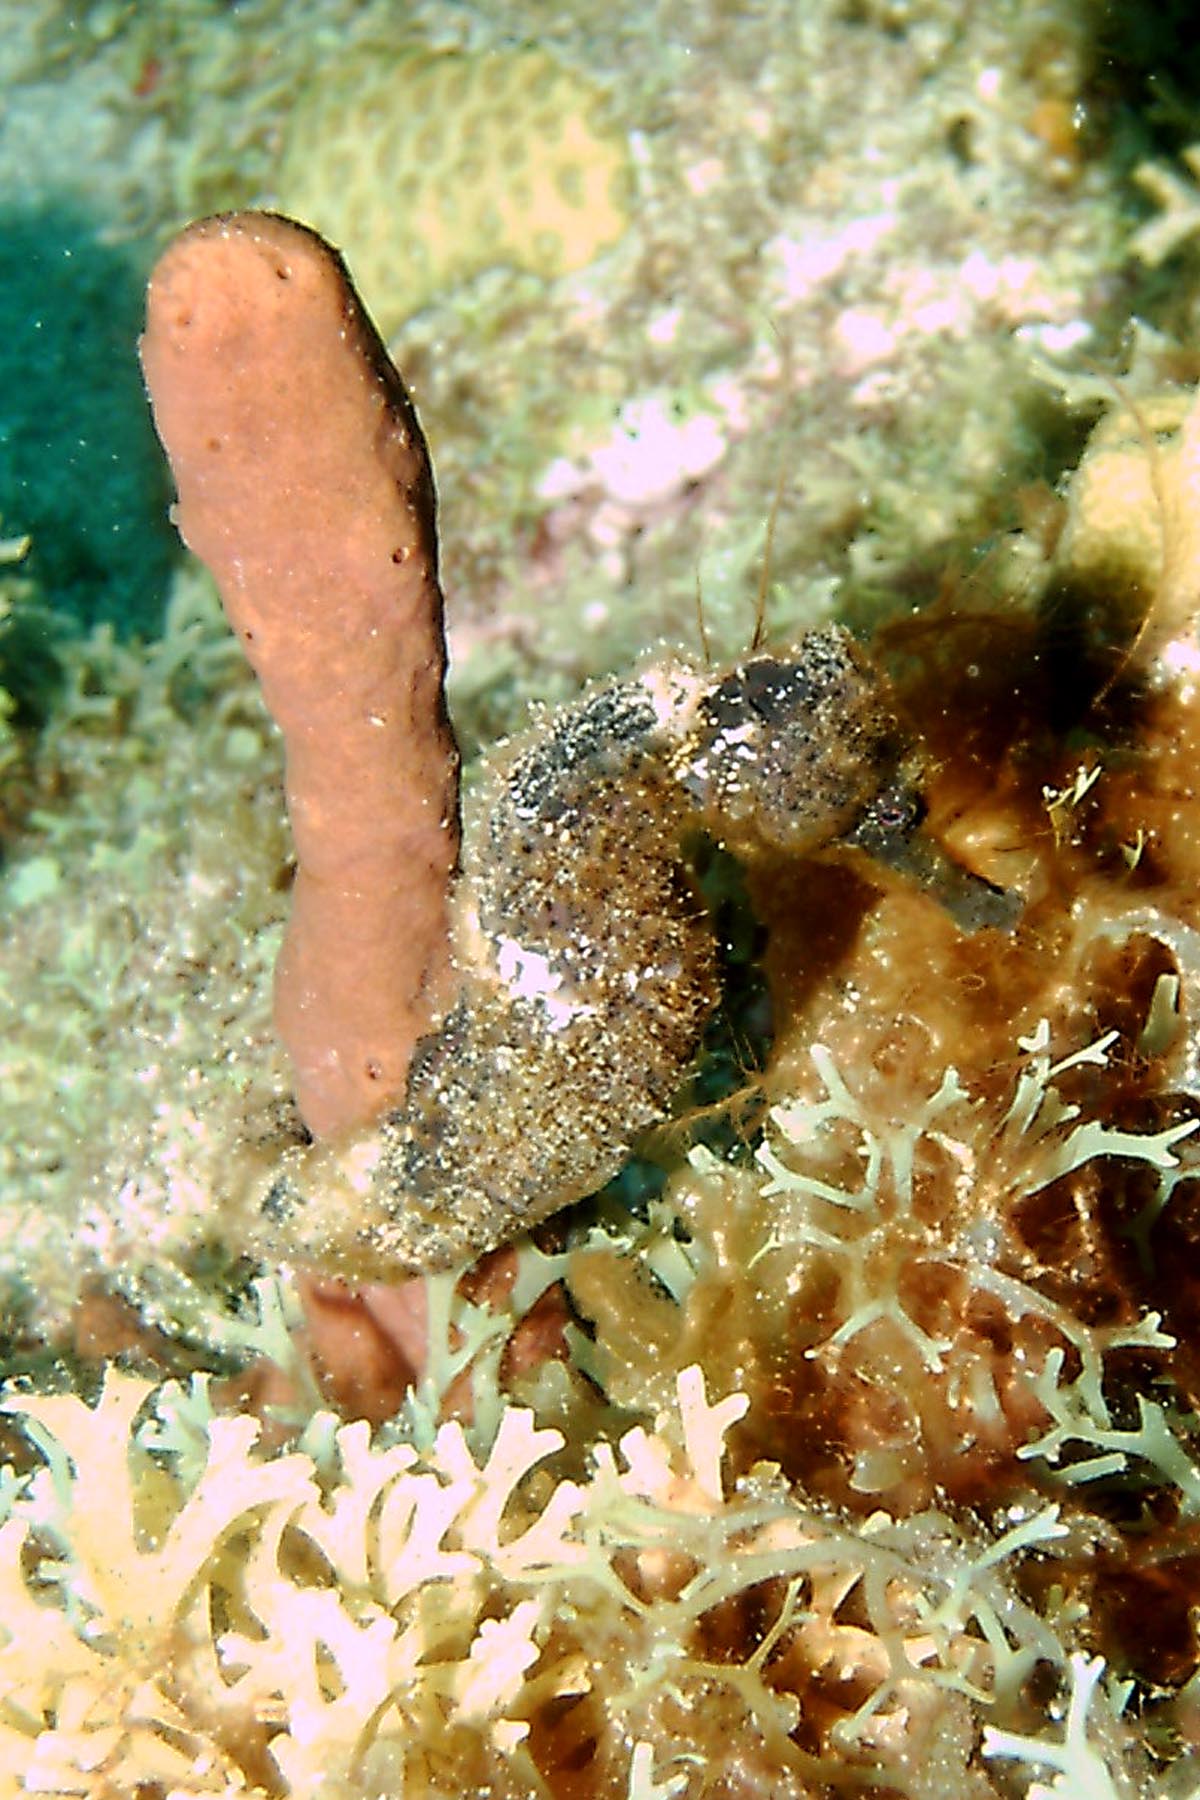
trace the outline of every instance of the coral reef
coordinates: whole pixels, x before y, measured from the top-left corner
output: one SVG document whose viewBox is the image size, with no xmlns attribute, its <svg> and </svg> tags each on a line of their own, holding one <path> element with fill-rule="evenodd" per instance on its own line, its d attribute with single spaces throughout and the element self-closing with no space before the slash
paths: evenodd
<svg viewBox="0 0 1200 1800">
<path fill-rule="evenodd" d="M 706 1064 L 613 1187 L 477 1266 L 352 1293 L 285 1265 L 261 1270 L 248 1209 L 295 1132 L 267 998 L 290 878 L 278 741 L 205 581 L 178 574 L 161 639 L 135 647 L 104 628 L 60 641 L 22 511 L 5 508 L 1 701 L 0 1260 L 6 1389 L 0 1482 L 0 1794 L 359 1796 L 474 1791 L 714 1800 L 766 1791 L 805 1800 L 1193 1800 L 1200 1787 L 1200 1427 L 1200 1119 L 1196 635 L 1194 256 L 1188 192 L 1164 182 L 1164 233 L 1131 216 L 1128 170 L 1197 141 L 1194 118 L 1105 161 L 1114 115 L 1075 8 L 867 4 L 723 8 L 586 4 L 562 13 L 505 0 L 488 9 L 406 10 L 404 56 L 532 44 L 604 91 L 637 184 L 625 231 L 598 266 L 560 277 L 497 268 L 430 294 L 403 351 L 440 456 L 469 814 L 521 759 L 521 746 L 476 765 L 476 747 L 598 670 L 666 636 L 696 642 L 696 587 L 717 661 L 739 659 L 763 610 L 783 647 L 831 610 L 867 625 L 907 734 L 922 746 L 929 830 L 963 866 L 1022 901 L 1016 928 L 964 931 L 962 914 L 859 844 L 772 850 L 739 872 L 714 845 L 697 848 L 726 1003 Z M 395 61 L 395 9 L 379 0 L 69 8 L 45 1 L 4 11 L 0 164 L 31 201 L 86 191 L 99 237 L 165 231 L 190 212 L 271 195 L 290 109 L 340 58 Z M 1176 338 L 1139 325 L 1119 381 L 1095 371 L 1132 300 Z M 718 687 L 722 678 L 660 648 L 648 666 Z"/>
<path fill-rule="evenodd" d="M 555 278 L 503 267 L 443 285 L 404 329 L 401 360 L 438 453 L 458 679 L 476 697 L 481 741 L 519 726 L 529 694 L 566 698 L 580 679 L 623 667 L 659 637 L 693 643 L 697 577 L 716 654 L 724 659 L 744 645 L 767 513 L 779 492 L 771 562 L 772 615 L 788 636 L 846 605 L 857 613 L 937 585 L 938 573 L 1008 520 L 1014 490 L 1078 448 L 1049 439 L 1039 360 L 1077 348 L 1100 360 L 1127 315 L 1127 286 L 1111 280 L 1128 234 L 1128 183 L 1105 162 L 1113 116 L 1075 0 L 970 11 L 936 0 L 855 7 L 819 0 L 797 26 L 794 0 L 765 0 L 730 33 L 722 1 L 579 0 L 550 18 L 531 0 L 397 8 L 394 0 L 245 0 L 234 17 L 206 0 L 168 0 L 154 9 L 11 2 L 0 43 L 0 172 L 36 220 L 70 201 L 106 240 L 158 245 L 187 218 L 229 207 L 284 203 L 280 161 L 293 121 L 343 89 L 343 68 L 395 94 L 397 64 L 550 61 L 580 94 L 603 93 L 603 137 L 632 169 L 626 229 L 597 264 Z M 629 494 L 627 470 L 646 466 L 647 421 L 688 422 L 667 494 Z M 529 108 L 513 110 L 511 162 L 538 178 L 559 165 L 541 159 Z M 446 141 L 440 120 L 418 109 L 411 128 Z M 571 493 L 553 492 L 566 461 L 576 473 Z M 366 284 L 368 302 L 382 311 L 388 295 Z M 374 127 L 361 120 L 366 163 Z"/>
<path fill-rule="evenodd" d="M 114 1268 L 121 1235 L 153 1230 L 159 1270 L 125 1284 L 141 1311 L 137 1355 L 163 1361 L 145 1326 L 206 1338 L 208 1365 L 256 1352 L 290 1375 L 282 1444 L 210 1381 L 186 1390 L 109 1374 L 99 1396 L 10 1391 L 15 1472 L 5 1480 L 6 1695 L 0 1713 L 10 1791 L 156 1782 L 173 1792 L 382 1794 L 402 1779 L 433 1795 L 489 1781 L 501 1792 L 735 1794 L 974 1796 L 1188 1796 L 1200 1771 L 1194 1698 L 1200 1655 L 1190 1611 L 1200 1499 L 1194 1258 L 1196 1195 L 1195 695 L 1179 658 L 1135 656 L 1136 616 L 1081 639 L 1064 608 L 1087 609 L 1077 546 L 1111 450 L 1100 432 L 1065 502 L 1067 526 L 996 559 L 992 591 L 959 592 L 876 639 L 904 711 L 924 727 L 930 819 L 964 862 L 1025 897 L 1018 929 L 971 933 L 911 881 L 853 853 L 775 850 L 747 871 L 774 999 L 774 1051 L 732 1108 L 733 1130 L 680 1156 L 660 1196 L 630 1211 L 612 1194 L 542 1240 L 517 1244 L 513 1285 L 487 1296 L 454 1272 L 425 1279 L 416 1386 L 378 1436 L 311 1411 L 312 1378 L 285 1288 L 264 1283 L 236 1315 L 195 1297 L 205 1243 L 247 1241 L 232 1172 L 272 1151 L 262 1083 L 246 1091 L 254 1142 L 232 1093 L 173 1109 L 108 1218 L 99 1261 Z M 1193 537 L 1173 531 L 1169 478 L 1138 489 L 1161 529 L 1136 518 L 1140 591 L 1196 591 Z M 560 1307 L 550 1332 L 512 1357 L 522 1322 L 556 1290 Z M 101 1480 L 123 1524 L 100 1535 L 86 1497 Z M 1048 679 L 1060 637 L 1075 657 L 1073 686 Z M 1175 610 L 1172 642 L 1194 628 Z"/>
</svg>

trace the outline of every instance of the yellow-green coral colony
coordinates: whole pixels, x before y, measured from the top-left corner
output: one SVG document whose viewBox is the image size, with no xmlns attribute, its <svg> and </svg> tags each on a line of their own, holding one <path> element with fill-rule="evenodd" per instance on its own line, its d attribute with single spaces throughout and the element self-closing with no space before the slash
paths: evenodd
<svg viewBox="0 0 1200 1800">
<path fill-rule="evenodd" d="M 289 122 L 278 178 L 278 200 L 287 212 L 316 228 L 344 251 L 386 335 L 436 295 L 493 266 L 508 265 L 549 279 L 581 269 L 620 238 L 626 226 L 630 175 L 626 144 L 607 118 L 601 95 L 587 80 L 539 48 L 519 47 L 468 53 L 411 48 L 390 59 L 352 57 L 299 102 Z"/>
</svg>

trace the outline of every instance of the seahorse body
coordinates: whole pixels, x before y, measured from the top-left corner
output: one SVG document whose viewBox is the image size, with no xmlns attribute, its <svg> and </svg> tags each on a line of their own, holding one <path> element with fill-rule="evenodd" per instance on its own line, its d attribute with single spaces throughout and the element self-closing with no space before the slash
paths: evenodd
<svg viewBox="0 0 1200 1800">
<path fill-rule="evenodd" d="M 459 880 L 449 882 L 457 844 L 457 758 L 442 715 L 443 644 L 432 467 L 413 405 L 335 250 L 296 221 L 251 211 L 196 222 L 165 252 L 150 285 L 143 357 L 189 540 L 208 561 L 285 734 L 299 876 L 280 993 L 303 1113 L 329 1147 L 289 1157 L 259 1209 L 268 1254 L 290 1251 L 353 1271 L 433 1267 L 496 1243 L 605 1181 L 670 1100 L 718 996 L 713 934 L 688 869 L 687 839 L 705 830 L 745 855 L 802 853 L 854 832 L 897 767 L 897 736 L 878 684 L 840 630 L 813 633 L 790 657 L 754 657 L 719 678 L 669 664 L 600 690 L 562 714 L 511 759 Z M 403 1083 L 405 1104 L 349 1141 L 329 1137 L 342 1122 L 370 1117 L 375 1092 L 394 1096 Z M 444 904 L 453 885 L 456 990 L 448 978 Z M 409 1060 L 414 1035 L 451 994 L 450 1009 Z M 871 823 L 871 849 L 890 846 L 890 814 Z M 246 506 L 246 482 L 261 476 L 269 506 Z M 389 789 L 391 769 L 409 769 L 404 793 Z M 410 868 L 415 901 L 399 929 Z M 309 430 L 315 407 L 331 429 Z"/>
<path fill-rule="evenodd" d="M 416 1050 L 404 1106 L 390 1113 L 355 1153 L 362 1201 L 357 1250 L 373 1268 L 429 1270 L 493 1246 L 601 1185 L 620 1168 L 637 1136 L 666 1112 L 719 996 L 712 927 L 690 872 L 687 845 L 703 831 L 749 858 L 763 851 L 802 855 L 850 833 L 897 772 L 902 745 L 879 684 L 842 629 L 810 633 L 793 655 L 753 657 L 717 679 L 680 665 L 658 666 L 597 691 L 555 717 L 500 773 L 492 807 L 468 842 L 456 927 L 461 990 L 454 1008 Z M 301 1234 L 336 1235 L 320 1203 L 301 1201 L 290 1184 L 272 1195 Z"/>
</svg>

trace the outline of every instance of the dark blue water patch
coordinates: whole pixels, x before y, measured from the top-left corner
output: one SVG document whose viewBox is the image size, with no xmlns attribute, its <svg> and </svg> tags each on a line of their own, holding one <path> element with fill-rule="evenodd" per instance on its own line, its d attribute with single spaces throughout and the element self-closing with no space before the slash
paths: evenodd
<svg viewBox="0 0 1200 1800">
<path fill-rule="evenodd" d="M 1145 158 L 1171 159 L 1200 136 L 1200 37 L 1194 0 L 1080 0 L 1079 21 L 1082 62 L 1078 96 L 1081 105 L 1085 136 L 1103 145 L 1119 171 L 1128 172 Z M 1045 44 L 1051 46 L 1053 26 L 1047 18 Z"/>
<path fill-rule="evenodd" d="M 145 403 L 136 351 L 152 245 L 101 243 L 93 222 L 44 211 L 33 213 L 0 212 L 0 533 L 30 535 L 33 543 L 22 568 L 35 582 L 40 600 L 67 624 L 81 630 L 106 621 L 122 636 L 155 634 L 161 624 L 167 580 L 179 548 L 167 520 L 170 484 Z"/>
</svg>

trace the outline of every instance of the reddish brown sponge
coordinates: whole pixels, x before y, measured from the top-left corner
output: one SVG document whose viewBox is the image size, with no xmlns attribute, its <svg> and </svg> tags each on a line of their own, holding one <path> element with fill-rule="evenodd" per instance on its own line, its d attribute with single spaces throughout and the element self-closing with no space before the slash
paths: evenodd
<svg viewBox="0 0 1200 1800">
<path fill-rule="evenodd" d="M 276 977 L 276 1020 L 293 1062 L 297 1098 L 306 1123 L 319 1136 L 362 1121 L 403 1095 L 412 1048 L 446 999 L 450 982 L 448 893 L 458 854 L 457 753 L 443 698 L 445 651 L 437 559 L 435 492 L 426 447 L 411 402 L 335 251 L 313 232 L 275 215 L 247 212 L 203 220 L 184 231 L 165 252 L 151 278 L 141 355 L 158 430 L 179 492 L 174 517 L 184 540 L 209 567 L 286 743 L 288 802 L 298 862 L 292 914 Z"/>
</svg>

